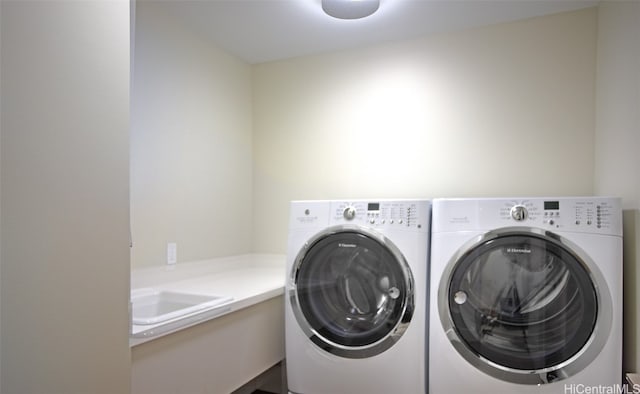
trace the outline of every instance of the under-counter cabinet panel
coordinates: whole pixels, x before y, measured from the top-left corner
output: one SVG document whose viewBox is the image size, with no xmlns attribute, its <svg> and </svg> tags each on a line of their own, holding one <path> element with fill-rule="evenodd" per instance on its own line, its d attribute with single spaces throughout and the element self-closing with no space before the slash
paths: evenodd
<svg viewBox="0 0 640 394">
<path fill-rule="evenodd" d="M 132 347 L 132 394 L 195 393 L 219 394 L 230 393 L 279 362 L 284 358 L 284 311 L 283 296 L 278 296 L 243 309 L 171 334 Z"/>
</svg>

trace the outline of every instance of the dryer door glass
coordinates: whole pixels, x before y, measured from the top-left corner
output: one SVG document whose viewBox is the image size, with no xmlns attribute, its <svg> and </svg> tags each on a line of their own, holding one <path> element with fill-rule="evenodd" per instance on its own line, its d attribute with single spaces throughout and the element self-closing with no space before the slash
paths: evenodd
<svg viewBox="0 0 640 394">
<path fill-rule="evenodd" d="M 452 273 L 448 295 L 451 318 L 458 335 L 474 353 L 505 368 L 518 370 L 537 371 L 556 366 L 577 354 L 588 343 L 594 328 L 598 311 L 597 293 L 590 275 L 582 261 L 562 244 L 546 237 L 528 234 L 510 234 L 491 239 L 470 250 L 459 259 Z"/>
<path fill-rule="evenodd" d="M 335 345 L 342 347 L 361 347 L 371 345 L 383 340 L 394 332 L 402 322 L 408 322 L 413 312 L 413 302 L 412 279 L 405 260 L 381 241 L 364 233 L 352 231 L 346 231 L 329 234 L 321 238 L 310 246 L 300 262 L 295 278 L 297 302 L 306 322 L 313 333 L 323 341 L 322 347 L 329 351 Z"/>
</svg>

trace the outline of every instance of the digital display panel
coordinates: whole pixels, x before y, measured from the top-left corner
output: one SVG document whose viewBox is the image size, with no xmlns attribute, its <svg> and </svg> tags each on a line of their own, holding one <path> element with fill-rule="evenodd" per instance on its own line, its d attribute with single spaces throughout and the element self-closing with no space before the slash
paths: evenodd
<svg viewBox="0 0 640 394">
<path fill-rule="evenodd" d="M 378 211 L 380 208 L 380 204 L 378 203 L 368 203 L 368 210 L 371 211 Z"/>
<path fill-rule="evenodd" d="M 558 210 L 559 208 L 559 201 L 545 201 L 544 204 L 544 210 Z"/>
</svg>

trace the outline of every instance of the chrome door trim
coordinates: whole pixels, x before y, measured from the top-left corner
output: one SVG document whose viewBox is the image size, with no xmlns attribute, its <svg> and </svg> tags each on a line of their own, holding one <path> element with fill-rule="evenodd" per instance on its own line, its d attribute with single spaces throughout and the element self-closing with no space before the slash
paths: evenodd
<svg viewBox="0 0 640 394">
<path fill-rule="evenodd" d="M 555 233 L 541 229 L 529 227 L 509 227 L 491 231 L 475 237 L 464 244 L 453 256 L 447 264 L 440 281 L 438 291 L 438 311 L 445 334 L 453 346 L 464 359 L 480 370 L 498 379 L 514 383 L 533 385 L 552 383 L 572 376 L 581 371 L 598 356 L 610 335 L 612 323 L 612 302 L 610 291 L 602 274 L 594 261 L 577 245 L 565 238 Z M 501 365 L 487 359 L 469 347 L 466 343 L 458 334 L 454 324 L 449 307 L 449 288 L 454 270 L 460 260 L 474 249 L 490 240 L 500 238 L 508 235 L 535 236 L 555 244 L 571 254 L 580 262 L 589 275 L 596 293 L 597 303 L 597 315 L 594 329 L 590 337 L 581 350 L 565 361 L 547 368 L 535 370 L 528 370 L 516 369 Z"/>
<path fill-rule="evenodd" d="M 329 227 L 315 235 L 306 242 L 296 256 L 289 278 L 288 294 L 294 315 L 300 327 L 315 345 L 327 352 L 341 357 L 357 359 L 372 357 L 385 351 L 395 344 L 405 332 L 411 321 L 415 306 L 415 297 L 414 280 L 409 266 L 404 256 L 396 245 L 390 240 L 381 234 L 370 230 L 366 227 L 357 225 L 339 225 Z M 376 342 L 363 346 L 347 346 L 333 342 L 322 336 L 309 324 L 302 311 L 298 300 L 297 283 L 298 273 L 309 250 L 319 241 L 327 237 L 346 232 L 357 233 L 375 240 L 388 249 L 399 265 L 404 275 L 404 283 L 406 290 L 406 295 L 402 302 L 402 311 L 400 317 L 395 325 L 388 334 Z"/>
</svg>

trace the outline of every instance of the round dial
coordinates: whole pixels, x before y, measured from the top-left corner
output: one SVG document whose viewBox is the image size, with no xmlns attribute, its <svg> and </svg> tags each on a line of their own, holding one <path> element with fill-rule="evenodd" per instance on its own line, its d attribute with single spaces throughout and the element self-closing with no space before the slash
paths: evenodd
<svg viewBox="0 0 640 394">
<path fill-rule="evenodd" d="M 352 220 L 355 218 L 356 214 L 356 209 L 353 207 L 348 207 L 344 209 L 343 213 L 343 217 L 347 220 Z"/>
<path fill-rule="evenodd" d="M 510 212 L 513 219 L 517 221 L 522 221 L 526 220 L 528 216 L 528 212 L 525 206 L 521 205 L 516 205 L 512 207 Z"/>
</svg>

